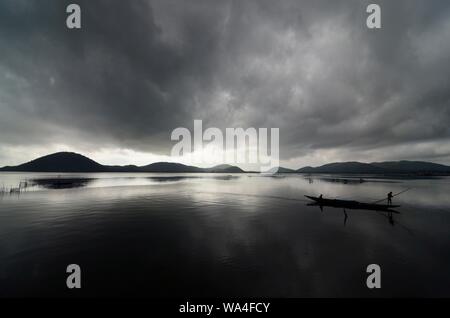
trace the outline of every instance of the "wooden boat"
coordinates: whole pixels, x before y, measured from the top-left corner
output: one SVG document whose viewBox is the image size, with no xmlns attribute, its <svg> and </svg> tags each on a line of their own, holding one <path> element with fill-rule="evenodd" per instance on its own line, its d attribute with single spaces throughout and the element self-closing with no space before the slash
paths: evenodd
<svg viewBox="0 0 450 318">
<path fill-rule="evenodd" d="M 311 196 L 305 196 L 305 197 L 315 202 L 311 205 L 326 206 L 342 208 L 351 209 L 356 209 L 367 210 L 380 211 L 397 212 L 390 209 L 401 207 L 398 205 L 390 205 L 380 204 L 364 203 L 356 201 L 348 200 L 329 199 Z"/>
</svg>

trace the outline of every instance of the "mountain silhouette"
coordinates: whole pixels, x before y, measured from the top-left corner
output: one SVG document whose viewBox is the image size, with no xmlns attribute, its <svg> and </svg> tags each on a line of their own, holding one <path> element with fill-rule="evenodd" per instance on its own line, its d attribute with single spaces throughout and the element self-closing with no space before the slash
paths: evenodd
<svg viewBox="0 0 450 318">
<path fill-rule="evenodd" d="M 295 173 L 296 171 L 297 170 L 281 167 L 279 167 L 277 172 L 280 173 Z"/>
<path fill-rule="evenodd" d="M 450 166 L 443 165 L 429 162 L 415 161 L 408 161 L 404 160 L 402 161 L 392 161 L 372 163 L 348 162 L 333 163 L 327 164 L 317 167 L 304 167 L 296 171 L 299 173 L 316 173 L 339 174 L 421 174 L 425 175 L 430 174 L 443 174 L 445 175 L 450 174 Z"/>
<path fill-rule="evenodd" d="M 192 166 L 189 166 L 178 163 L 164 162 L 159 162 L 157 163 L 153 163 L 146 166 L 140 167 L 139 168 L 141 172 L 176 172 L 180 173 L 189 172 L 204 172 L 204 169 Z"/>
<path fill-rule="evenodd" d="M 211 173 L 241 173 L 245 172 L 245 171 L 238 167 L 226 164 L 221 164 L 223 165 L 218 165 L 210 168 L 206 168 L 205 171 Z"/>
<path fill-rule="evenodd" d="M 53 154 L 47 155 L 17 166 L 7 166 L 0 169 L 0 171 L 33 172 L 127 172 L 194 173 L 243 173 L 247 172 L 238 167 L 226 164 L 216 166 L 209 168 L 203 168 L 170 162 L 158 162 L 143 166 L 128 165 L 124 166 L 113 166 L 103 165 L 83 155 L 71 152 L 59 152 Z M 277 173 L 308 173 L 347 174 L 404 174 L 427 175 L 450 175 L 450 166 L 428 162 L 418 161 L 393 161 L 366 163 L 356 162 L 348 162 L 332 163 L 316 167 L 304 167 L 296 170 L 280 167 Z"/>
<path fill-rule="evenodd" d="M 41 157 L 26 163 L 16 166 L 8 166 L 0 169 L 3 171 L 15 171 L 22 172 L 20 171 L 33 172 L 108 172 L 108 168 L 80 154 L 69 152 L 60 152 Z"/>
<path fill-rule="evenodd" d="M 353 162 L 344 162 L 342 163 L 332 163 L 321 166 L 316 168 L 310 167 L 305 167 L 297 170 L 297 172 L 304 173 L 350 173 L 365 174 L 363 173 L 372 174 L 383 173 L 384 169 L 367 163 Z"/>
<path fill-rule="evenodd" d="M 384 169 L 392 171 L 411 173 L 425 173 L 450 172 L 450 167 L 445 165 L 438 164 L 429 162 L 417 161 L 408 161 L 402 160 L 404 161 L 392 161 L 375 163 L 371 163 L 371 165 Z"/>
<path fill-rule="evenodd" d="M 225 172 L 229 173 L 236 172 L 245 172 L 238 167 L 227 165 L 219 166 L 208 169 L 185 165 L 179 163 L 163 162 L 154 163 L 144 166 L 127 165 L 125 166 L 111 166 L 99 164 L 95 161 L 77 153 L 69 152 L 60 152 L 48 155 L 17 166 L 7 166 L 0 169 L 0 171 L 33 172 L 114 172 L 166 172 L 173 173 L 210 172 Z"/>
</svg>

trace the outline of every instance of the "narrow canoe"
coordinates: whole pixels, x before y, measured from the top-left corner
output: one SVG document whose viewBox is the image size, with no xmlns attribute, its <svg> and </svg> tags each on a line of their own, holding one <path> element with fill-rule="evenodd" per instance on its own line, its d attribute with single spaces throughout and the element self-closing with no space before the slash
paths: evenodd
<svg viewBox="0 0 450 318">
<path fill-rule="evenodd" d="M 304 196 L 313 201 L 318 205 L 323 206 L 339 207 L 351 209 L 375 210 L 387 210 L 400 207 L 400 205 L 392 205 L 378 204 L 364 203 L 356 201 L 348 200 L 329 199 L 310 196 Z"/>
</svg>

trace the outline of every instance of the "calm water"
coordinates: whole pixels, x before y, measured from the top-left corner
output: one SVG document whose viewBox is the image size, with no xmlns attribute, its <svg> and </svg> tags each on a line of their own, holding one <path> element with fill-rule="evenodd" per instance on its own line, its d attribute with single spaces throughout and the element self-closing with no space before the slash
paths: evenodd
<svg viewBox="0 0 450 318">
<path fill-rule="evenodd" d="M 450 296 L 450 179 L 394 180 L 363 177 L 366 182 L 337 182 L 329 176 L 316 176 L 310 179 L 300 176 L 265 177 L 256 175 L 155 174 L 34 174 L 0 173 L 0 188 L 16 187 L 20 181 L 27 181 L 27 189 L 21 193 L 0 195 L 0 296 L 237 296 L 314 297 Z M 348 219 L 340 209 L 308 206 L 304 196 L 322 194 L 327 197 L 347 198 L 370 202 L 384 197 L 389 190 L 396 193 L 408 188 L 412 189 L 394 199 L 394 203 L 403 205 L 391 221 L 384 213 L 365 211 L 347 211 Z M 66 289 L 66 266 L 73 263 L 80 264 L 82 271 L 82 290 Z M 367 290 L 365 268 L 372 263 L 380 264 L 382 271 L 382 289 Z"/>
</svg>

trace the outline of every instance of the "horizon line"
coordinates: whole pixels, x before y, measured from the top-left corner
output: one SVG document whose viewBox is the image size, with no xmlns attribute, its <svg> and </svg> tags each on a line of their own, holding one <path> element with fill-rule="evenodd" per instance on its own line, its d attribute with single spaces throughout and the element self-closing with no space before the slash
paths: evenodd
<svg viewBox="0 0 450 318">
<path fill-rule="evenodd" d="M 173 161 L 157 161 L 142 165 L 130 164 L 103 164 L 81 153 L 76 152 L 72 151 L 57 151 L 59 152 L 50 153 L 22 163 L 14 165 L 7 165 L 0 167 L 0 169 L 17 167 L 34 161 L 42 158 L 58 154 L 73 154 L 82 156 L 102 166 L 109 167 L 125 167 L 130 166 L 140 168 L 145 167 L 152 164 L 163 163 L 179 164 L 188 167 L 192 167 L 200 169 L 211 169 L 219 166 L 226 165 L 232 167 L 236 167 L 240 169 L 245 172 L 256 172 L 254 171 L 247 171 L 242 168 L 236 164 L 218 163 L 209 167 L 199 167 L 194 164 L 187 164 L 179 162 Z M 372 164 L 394 162 L 406 162 L 429 163 L 444 166 L 450 168 L 450 164 L 446 164 L 436 163 L 431 161 L 417 160 L 399 159 L 401 160 L 394 160 L 376 161 L 368 162 L 351 160 L 349 161 L 339 161 L 331 162 L 316 166 L 309 165 L 303 166 L 299 168 L 287 168 L 280 165 L 279 164 L 278 169 L 281 168 L 291 170 L 296 172 L 301 169 L 306 168 L 319 168 L 328 165 L 333 164 L 354 163 L 371 165 Z"/>
</svg>

